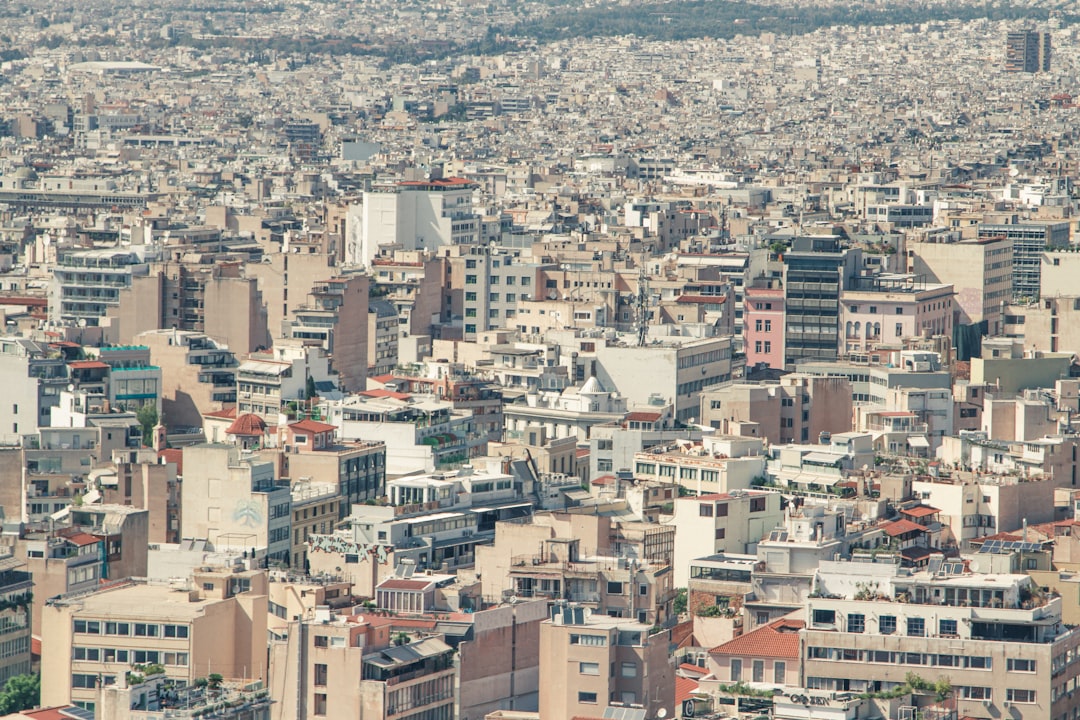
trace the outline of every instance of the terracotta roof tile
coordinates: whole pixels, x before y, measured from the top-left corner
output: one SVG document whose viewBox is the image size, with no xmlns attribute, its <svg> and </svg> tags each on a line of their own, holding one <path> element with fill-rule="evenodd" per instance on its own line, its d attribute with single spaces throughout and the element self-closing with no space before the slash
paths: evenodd
<svg viewBox="0 0 1080 720">
<path fill-rule="evenodd" d="M 265 434 L 267 425 L 260 416 L 252 413 L 246 413 L 236 418 L 226 431 L 227 435 L 248 436 L 261 436 Z"/>
<path fill-rule="evenodd" d="M 906 534 L 910 532 L 926 532 L 926 528 L 908 520 L 904 519 L 888 523 L 881 528 L 889 537 L 895 537 Z"/>
<path fill-rule="evenodd" d="M 710 650 L 710 654 L 797 659 L 800 657 L 799 642 L 799 632 L 805 625 L 804 621 L 785 618 L 780 619 L 749 632 Z"/>
<path fill-rule="evenodd" d="M 692 679 L 684 677 L 675 677 L 675 697 L 676 703 L 681 703 L 690 698 L 693 691 L 699 687 L 699 683 Z"/>
</svg>

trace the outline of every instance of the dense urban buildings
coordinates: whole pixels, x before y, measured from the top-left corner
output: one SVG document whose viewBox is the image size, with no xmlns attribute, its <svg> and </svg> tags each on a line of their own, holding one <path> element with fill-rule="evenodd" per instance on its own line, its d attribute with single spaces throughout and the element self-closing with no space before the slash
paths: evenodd
<svg viewBox="0 0 1080 720">
<path fill-rule="evenodd" d="M 0 715 L 23 719 L 656 720 L 693 717 L 788 720 L 1075 720 L 1080 714 L 1080 489 L 1080 264 L 1077 108 L 1080 26 L 1064 7 L 1031 4 L 701 3 L 420 2 L 195 4 L 174 0 L 134 6 L 46 1 L 0 3 L 0 539 Z"/>
</svg>

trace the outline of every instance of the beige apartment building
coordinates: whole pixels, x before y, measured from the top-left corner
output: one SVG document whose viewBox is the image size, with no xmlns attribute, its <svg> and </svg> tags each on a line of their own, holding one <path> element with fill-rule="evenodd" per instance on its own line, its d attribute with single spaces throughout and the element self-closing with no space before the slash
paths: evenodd
<svg viewBox="0 0 1080 720">
<path fill-rule="evenodd" d="M 286 640 L 272 642 L 270 652 L 270 694 L 280 702 L 274 709 L 274 718 L 351 718 L 355 720 L 453 720 L 456 682 L 452 648 L 436 637 L 412 638 L 405 644 L 391 643 L 392 618 L 337 616 L 326 607 L 317 608 L 314 619 L 289 623 Z"/>
<path fill-rule="evenodd" d="M 267 597 L 265 571 L 222 570 L 195 573 L 190 581 L 160 584 L 126 579 L 100 587 L 51 599 L 44 610 L 41 631 L 43 648 L 41 701 L 46 707 L 70 703 L 93 709 L 99 681 L 109 685 L 134 665 L 162 664 L 167 676 L 188 685 L 215 672 L 227 679 L 266 680 Z"/>
<path fill-rule="evenodd" d="M 239 263 L 202 264 L 170 262 L 152 265 L 150 275 L 132 278 L 131 285 L 120 292 L 118 306 L 112 310 L 116 341 L 120 344 L 132 344 L 136 335 L 146 331 L 172 329 L 202 333 L 242 354 L 248 353 L 269 345 L 267 310 L 255 279 L 241 276 Z"/>
<path fill-rule="evenodd" d="M 605 708 L 616 706 L 645 709 L 646 717 L 655 718 L 662 709 L 670 717 L 675 709 L 675 689 L 674 668 L 668 654 L 670 632 L 625 619 L 594 615 L 581 606 L 558 604 L 551 608 L 551 618 L 540 625 L 540 687 L 539 716 L 545 720 L 570 720 L 576 717 L 598 718 L 604 715 Z"/>
<path fill-rule="evenodd" d="M 291 495 L 288 485 L 277 483 L 274 464 L 242 451 L 235 446 L 219 444 L 204 444 L 186 447 L 183 454 L 184 472 L 181 500 L 184 511 L 181 522 L 181 537 L 208 540 L 216 546 L 243 549 L 266 549 L 269 559 L 287 563 L 291 552 L 290 521 Z"/>
<path fill-rule="evenodd" d="M 840 433 L 850 431 L 852 426 L 852 394 L 850 382 L 842 377 L 818 377 L 796 373 L 782 377 L 777 384 L 737 384 L 704 392 L 700 397 L 700 423 L 716 428 L 723 434 L 755 436 L 776 443 L 817 443 L 822 433 Z"/>
<path fill-rule="evenodd" d="M 879 562 L 822 562 L 817 578 L 819 595 L 806 600 L 806 628 L 802 631 L 804 680 L 806 689 L 856 693 L 886 691 L 903 683 L 909 673 L 931 680 L 948 676 L 959 716 L 987 720 L 992 718 L 1049 719 L 1073 718 L 1080 709 L 1080 630 L 1062 625 L 1062 600 L 1042 592 L 1027 575 L 970 573 L 961 562 L 938 563 L 925 571 L 907 572 Z"/>
<path fill-rule="evenodd" d="M 152 330 L 137 334 L 134 341 L 149 348 L 152 363 L 161 369 L 162 422 L 171 428 L 193 428 L 202 426 L 202 414 L 234 406 L 236 401 L 236 368 L 239 364 L 233 352 L 223 344 L 202 333 L 172 330 Z"/>
<path fill-rule="evenodd" d="M 965 325 L 988 321 L 987 334 L 994 335 L 1001 333 L 1004 319 L 1001 310 L 1003 303 L 1011 302 L 1013 289 L 1013 240 L 1002 237 L 967 240 L 959 242 L 920 242 L 910 244 L 907 249 L 907 272 L 923 275 L 927 281 L 951 284 L 956 290 L 954 301 L 958 314 L 953 324 Z"/>
</svg>

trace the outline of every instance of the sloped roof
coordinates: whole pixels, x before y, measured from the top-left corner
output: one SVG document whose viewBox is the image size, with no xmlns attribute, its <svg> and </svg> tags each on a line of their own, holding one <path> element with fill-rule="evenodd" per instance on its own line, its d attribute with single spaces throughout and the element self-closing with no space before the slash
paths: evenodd
<svg viewBox="0 0 1080 720">
<path fill-rule="evenodd" d="M 681 703 L 690 698 L 693 691 L 699 687 L 699 683 L 692 679 L 685 677 L 675 677 L 675 697 L 676 703 Z"/>
<path fill-rule="evenodd" d="M 306 419 L 289 425 L 289 428 L 296 432 L 298 430 L 303 432 L 318 433 L 333 431 L 337 429 L 336 426 L 309 419 Z"/>
<path fill-rule="evenodd" d="M 731 640 L 710 650 L 710 654 L 796 659 L 800 658 L 799 641 L 799 632 L 805 625 L 804 621 L 785 618 L 781 618 L 777 620 Z"/>
<path fill-rule="evenodd" d="M 882 527 L 882 530 L 891 537 L 895 537 L 912 532 L 926 532 L 926 528 L 911 521 L 905 519 L 901 519 L 887 524 Z"/>
<path fill-rule="evenodd" d="M 264 435 L 267 427 L 265 421 L 257 415 L 252 413 L 246 413 L 238 416 L 225 432 L 229 435 L 246 436 L 260 436 Z"/>
</svg>

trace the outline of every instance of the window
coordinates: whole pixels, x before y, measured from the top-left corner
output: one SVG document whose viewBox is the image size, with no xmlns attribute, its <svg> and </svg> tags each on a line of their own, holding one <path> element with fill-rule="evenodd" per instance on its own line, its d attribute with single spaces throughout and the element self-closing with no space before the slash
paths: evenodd
<svg viewBox="0 0 1080 720">
<path fill-rule="evenodd" d="M 728 503 L 717 503 L 715 507 L 717 517 L 728 517 Z M 714 482 L 717 478 L 713 478 Z"/>
<path fill-rule="evenodd" d="M 753 682 L 758 683 L 764 682 L 764 660 L 752 660 L 752 678 Z"/>
<path fill-rule="evenodd" d="M 315 686 L 327 686 L 328 666 L 325 664 L 316 663 L 314 667 L 315 671 L 314 676 L 315 674 L 314 682 Z"/>
<path fill-rule="evenodd" d="M 766 497 L 756 497 L 751 499 L 750 504 L 750 512 L 760 512 L 765 511 L 766 507 Z"/>
<path fill-rule="evenodd" d="M 899 306 L 895 308 L 895 314 L 898 315 L 903 315 L 903 308 Z"/>
<path fill-rule="evenodd" d="M 815 609 L 813 612 L 813 624 L 818 625 L 834 625 L 836 620 L 834 610 Z"/>
<path fill-rule="evenodd" d="M 925 620 L 922 618 L 907 618 L 907 635 L 920 637 L 925 636 Z"/>
<path fill-rule="evenodd" d="M 945 636 L 958 636 L 958 622 L 954 619 L 939 619 L 939 634 Z"/>
<path fill-rule="evenodd" d="M 717 528 L 715 531 L 715 540 L 721 540 L 725 539 L 726 535 L 726 528 Z"/>
<path fill-rule="evenodd" d="M 105 627 L 105 634 L 110 635 L 115 635 L 126 636 L 130 635 L 130 624 L 125 622 L 106 622 Z"/>
<path fill-rule="evenodd" d="M 647 596 L 648 594 L 649 586 L 646 584 L 640 584 L 639 587 L 639 596 Z"/>
<path fill-rule="evenodd" d="M 764 344 L 764 352 L 767 353 L 771 353 L 771 341 L 765 341 Z"/>
<path fill-rule="evenodd" d="M 623 595 L 623 582 L 610 582 L 610 580 L 607 584 L 607 594 L 612 595 Z"/>
<path fill-rule="evenodd" d="M 847 617 L 847 633 L 863 633 L 865 629 L 865 615 L 857 613 L 849 613 Z"/>
<path fill-rule="evenodd" d="M 316 693 L 314 697 L 314 716 L 323 716 L 327 715 L 327 694 L 323 693 Z"/>
<path fill-rule="evenodd" d="M 765 328 L 764 328 L 766 332 L 771 332 L 771 320 L 765 320 Z"/>
<path fill-rule="evenodd" d="M 477 275 L 465 275 L 465 283 L 468 285 L 475 285 L 477 282 Z"/>
<path fill-rule="evenodd" d="M 101 623 L 97 621 L 74 620 L 74 633 L 93 634 L 100 634 L 101 628 Z"/>
<path fill-rule="evenodd" d="M 96 687 L 96 680 L 97 676 L 92 674 L 72 674 L 71 679 L 71 687 L 74 688 L 91 689 Z"/>
<path fill-rule="evenodd" d="M 699 516 L 704 517 L 712 517 L 714 513 L 713 504 L 709 503 L 701 503 L 699 506 Z"/>
<path fill-rule="evenodd" d="M 138 637 L 157 637 L 159 628 L 158 624 L 136 623 L 134 625 L 134 635 Z"/>
<path fill-rule="evenodd" d="M 896 616 L 886 615 L 882 615 L 879 619 L 879 633 L 887 635 L 895 633 L 897 628 L 897 620 Z"/>
<path fill-rule="evenodd" d="M 972 656 L 968 658 L 968 667 L 972 669 L 985 669 L 987 670 L 992 668 L 992 658 L 985 656 Z"/>
<path fill-rule="evenodd" d="M 579 662 L 579 674 L 586 675 L 590 675 L 599 676 L 599 664 L 595 662 Z"/>
<path fill-rule="evenodd" d="M 776 684 L 786 684 L 786 663 L 781 661 L 774 661 L 773 666 L 773 682 Z"/>
<path fill-rule="evenodd" d="M 581 703 L 593 704 L 597 703 L 597 692 L 590 692 L 578 691 L 578 702 Z"/>
<path fill-rule="evenodd" d="M 1006 700 L 1015 703 L 1031 704 L 1035 703 L 1036 694 L 1034 690 L 1018 689 L 1013 689 L 1011 688 L 1006 690 Z"/>
<path fill-rule="evenodd" d="M 877 310 L 876 306 L 869 306 L 869 313 L 872 314 L 877 314 Z"/>
<path fill-rule="evenodd" d="M 164 628 L 164 637 L 169 638 L 189 638 L 189 627 L 186 625 L 174 625 L 168 624 L 163 626 Z"/>
<path fill-rule="evenodd" d="M 607 645 L 607 637 L 603 635 L 570 634 L 570 644 L 576 645 L 602 647 Z"/>
<path fill-rule="evenodd" d="M 1009 672 L 1035 672 L 1036 668 L 1035 660 L 1009 658 L 1007 661 L 1007 667 Z"/>
<path fill-rule="evenodd" d="M 976 700 L 992 700 L 992 689 L 987 687 L 967 686 L 962 686 L 958 689 L 961 697 L 965 699 Z"/>
<path fill-rule="evenodd" d="M 631 678 L 637 677 L 637 665 L 633 662 L 622 662 L 620 672 L 622 677 Z"/>
<path fill-rule="evenodd" d="M 900 338 L 903 334 L 903 323 L 895 323 L 895 336 Z"/>
<path fill-rule="evenodd" d="M 742 680 L 742 659 L 731 658 L 730 663 L 730 676 L 729 680 L 732 682 L 737 682 Z"/>
<path fill-rule="evenodd" d="M 314 646 L 324 648 L 329 647 L 328 636 L 322 636 L 316 635 L 314 639 Z"/>
</svg>

